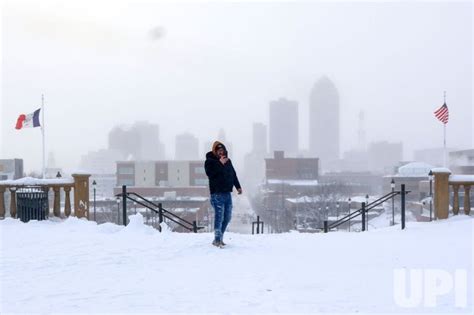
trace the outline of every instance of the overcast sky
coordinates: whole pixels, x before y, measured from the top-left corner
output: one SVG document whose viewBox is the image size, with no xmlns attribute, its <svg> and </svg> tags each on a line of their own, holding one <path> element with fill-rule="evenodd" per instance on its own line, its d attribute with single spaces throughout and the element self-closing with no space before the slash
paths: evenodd
<svg viewBox="0 0 474 315">
<path fill-rule="evenodd" d="M 268 123 L 268 102 L 282 96 L 300 103 L 300 142 L 303 149 L 308 147 L 308 106 L 310 90 L 315 81 L 326 74 L 339 89 L 341 104 L 341 152 L 357 146 L 358 112 L 365 110 L 367 141 L 403 141 L 405 159 L 411 159 L 413 150 L 419 148 L 442 147 L 443 125 L 434 118 L 433 111 L 443 103 L 443 91 L 447 91 L 450 120 L 448 126 L 448 146 L 461 149 L 473 148 L 473 126 L 472 77 L 473 9 L 470 1 L 462 3 L 398 2 L 373 3 L 369 2 L 233 2 L 166 3 L 155 1 L 2 1 L 2 88 L 0 130 L 0 158 L 24 158 L 26 170 L 41 169 L 41 134 L 39 129 L 16 131 L 14 125 L 19 114 L 32 112 L 40 106 L 41 93 L 45 93 L 47 148 L 55 154 L 59 167 L 75 169 L 82 154 L 107 147 L 107 134 L 114 125 L 142 120 L 158 123 L 168 157 L 173 157 L 175 135 L 186 131 L 195 134 L 201 141 L 214 140 L 220 127 L 225 129 L 229 140 L 233 142 L 237 160 L 251 148 L 251 127 L 253 122 Z"/>
</svg>

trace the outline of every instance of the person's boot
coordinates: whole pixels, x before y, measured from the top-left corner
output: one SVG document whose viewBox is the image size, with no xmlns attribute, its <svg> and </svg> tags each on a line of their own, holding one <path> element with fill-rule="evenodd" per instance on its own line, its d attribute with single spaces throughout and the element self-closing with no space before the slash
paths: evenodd
<svg viewBox="0 0 474 315">
<path fill-rule="evenodd" d="M 220 247 L 221 246 L 221 242 L 217 240 L 215 240 L 212 242 L 212 246 L 213 245 L 217 247 Z"/>
</svg>

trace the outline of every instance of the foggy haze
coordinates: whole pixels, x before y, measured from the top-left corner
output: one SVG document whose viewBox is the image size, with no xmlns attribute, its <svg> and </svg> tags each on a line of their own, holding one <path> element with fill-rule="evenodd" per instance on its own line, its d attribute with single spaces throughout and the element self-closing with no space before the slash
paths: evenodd
<svg viewBox="0 0 474 315">
<path fill-rule="evenodd" d="M 0 158 L 24 158 L 26 171 L 41 169 L 41 131 L 34 129 L 16 131 L 14 127 L 18 115 L 29 113 L 40 107 L 42 92 L 45 96 L 45 116 L 47 152 L 53 152 L 58 166 L 68 170 L 77 169 L 82 154 L 107 147 L 108 132 L 117 125 L 146 121 L 159 125 L 160 140 L 166 146 L 166 158 L 174 158 L 175 136 L 188 132 L 199 138 L 200 155 L 204 158 L 203 143 L 215 140 L 220 129 L 224 129 L 228 140 L 233 146 L 235 164 L 240 164 L 252 145 L 252 124 L 260 121 L 268 126 L 269 103 L 282 97 L 299 102 L 299 149 L 308 149 L 309 134 L 308 120 L 310 92 L 315 82 L 326 74 L 335 85 L 340 97 L 340 153 L 356 148 L 359 112 L 364 110 L 366 141 L 403 141 L 404 160 L 413 159 L 413 150 L 443 146 L 443 126 L 432 114 L 443 102 L 443 91 L 447 92 L 450 119 L 447 128 L 447 144 L 449 148 L 464 149 L 473 148 L 472 57 L 472 3 L 415 3 L 313 2 L 163 3 L 147 1 L 2 1 L 2 99 L 0 126 Z"/>
</svg>

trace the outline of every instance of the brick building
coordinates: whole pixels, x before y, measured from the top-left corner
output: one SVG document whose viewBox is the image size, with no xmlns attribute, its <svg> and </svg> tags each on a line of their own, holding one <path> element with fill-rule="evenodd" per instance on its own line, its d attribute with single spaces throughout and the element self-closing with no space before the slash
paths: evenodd
<svg viewBox="0 0 474 315">
<path fill-rule="evenodd" d="M 284 151 L 274 151 L 274 158 L 265 158 L 266 168 L 266 179 L 269 180 L 273 179 L 286 180 L 314 180 L 318 179 L 319 158 L 286 158 L 284 155 Z"/>
</svg>

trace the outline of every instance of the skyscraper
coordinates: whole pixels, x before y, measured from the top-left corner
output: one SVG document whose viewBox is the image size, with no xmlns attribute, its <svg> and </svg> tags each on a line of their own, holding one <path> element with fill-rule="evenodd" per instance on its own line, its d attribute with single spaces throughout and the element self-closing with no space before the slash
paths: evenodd
<svg viewBox="0 0 474 315">
<path fill-rule="evenodd" d="M 262 123 L 254 123 L 253 126 L 253 137 L 252 152 L 258 153 L 264 156 L 267 152 L 267 126 Z"/>
<path fill-rule="evenodd" d="M 164 159 L 165 155 L 164 151 L 165 149 L 163 144 L 159 138 L 159 126 L 145 121 L 139 121 L 130 126 L 115 126 L 109 133 L 109 149 L 119 151 L 126 159 L 131 158 L 138 160 L 147 160 Z"/>
<path fill-rule="evenodd" d="M 197 138 L 193 135 L 189 133 L 184 133 L 176 136 L 175 147 L 175 160 L 199 160 L 199 142 Z"/>
<path fill-rule="evenodd" d="M 164 159 L 164 146 L 160 140 L 159 126 L 156 124 L 150 123 L 146 121 L 136 121 L 132 127 L 137 134 L 140 140 L 140 148 L 138 156 L 140 159 L 147 160 L 160 159 Z"/>
<path fill-rule="evenodd" d="M 274 151 L 285 151 L 289 155 L 295 155 L 298 151 L 299 146 L 298 139 L 298 103 L 295 101 L 291 101 L 284 98 L 279 99 L 270 103 L 269 131 L 270 135 L 270 149 L 271 153 Z"/>
<path fill-rule="evenodd" d="M 332 162 L 339 159 L 340 141 L 339 95 L 335 86 L 331 80 L 327 77 L 323 75 L 314 85 L 311 91 L 310 97 L 309 118 L 309 149 L 311 154 L 319 158 L 323 169 Z"/>
</svg>

